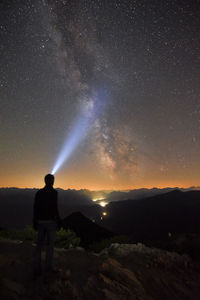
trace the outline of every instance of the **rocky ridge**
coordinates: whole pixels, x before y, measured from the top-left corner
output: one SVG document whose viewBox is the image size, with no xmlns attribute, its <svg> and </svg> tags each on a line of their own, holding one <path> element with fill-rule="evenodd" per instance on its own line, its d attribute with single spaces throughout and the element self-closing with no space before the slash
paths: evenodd
<svg viewBox="0 0 200 300">
<path fill-rule="evenodd" d="M 190 299 L 192 300 L 199 299 L 200 291 L 200 266 L 188 256 L 156 249 L 152 249 L 142 244 L 113 244 L 108 248 L 103 250 L 100 254 L 88 253 L 81 248 L 55 251 L 55 264 L 56 272 L 49 274 L 44 274 L 36 281 L 32 281 L 32 275 L 33 257 L 35 249 L 30 243 L 14 243 L 10 241 L 1 239 L 0 244 L 0 298 L 4 300 L 27 300 L 76 299 L 91 300 L 95 299 L 100 300 L 104 299 L 119 300 L 129 299 L 133 300 L 138 299 L 144 300 L 177 299 Z"/>
</svg>

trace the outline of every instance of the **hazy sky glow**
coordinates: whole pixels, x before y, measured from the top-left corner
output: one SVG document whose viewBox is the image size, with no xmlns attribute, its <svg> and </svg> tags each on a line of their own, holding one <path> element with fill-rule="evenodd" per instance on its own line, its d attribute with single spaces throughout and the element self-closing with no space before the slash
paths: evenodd
<svg viewBox="0 0 200 300">
<path fill-rule="evenodd" d="M 0 186 L 39 187 L 43 185 L 43 176 L 51 171 L 64 147 L 69 151 L 68 159 L 62 161 L 62 165 L 56 174 L 55 185 L 63 188 L 116 189 L 175 186 L 186 187 L 200 184 L 200 54 L 200 1 L 176 0 L 134 1 L 68 0 L 62 1 L 52 0 L 3 0 L 0 4 L 0 32 L 1 36 L 0 57 Z M 80 127 L 76 129 L 76 122 Z"/>
</svg>

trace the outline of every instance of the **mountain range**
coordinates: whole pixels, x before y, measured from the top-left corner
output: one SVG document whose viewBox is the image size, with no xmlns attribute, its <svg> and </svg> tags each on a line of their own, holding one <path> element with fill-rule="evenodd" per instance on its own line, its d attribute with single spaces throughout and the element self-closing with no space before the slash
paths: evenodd
<svg viewBox="0 0 200 300">
<path fill-rule="evenodd" d="M 117 234 L 122 234 L 130 236 L 135 241 L 144 241 L 163 238 L 176 234 L 190 232 L 199 232 L 200 226 L 200 191 L 196 190 L 185 191 L 177 190 L 168 191 L 160 189 L 155 189 L 149 190 L 144 189 L 124 192 L 122 196 L 135 194 L 135 197 L 119 201 L 113 201 L 107 200 L 115 196 L 113 191 L 107 196 L 106 200 L 108 204 L 104 207 L 102 207 L 91 200 L 91 196 L 88 195 L 86 190 L 77 191 L 73 190 L 59 190 L 59 209 L 62 219 L 66 219 L 66 217 L 75 212 L 80 212 L 86 217 L 97 224 Z M 20 189 L 11 188 L 7 189 L 0 189 L 0 228 L 23 228 L 24 226 L 32 224 L 32 215 L 34 195 L 38 189 Z M 146 195 L 152 195 L 141 198 L 142 193 Z M 81 222 L 73 220 L 72 224 Z"/>
<path fill-rule="evenodd" d="M 174 190 L 174 191 L 138 200 L 128 200 L 109 203 L 106 207 L 107 214 L 102 221 L 102 225 L 111 230 L 122 234 L 131 235 L 136 241 L 158 239 L 176 234 L 190 232 L 199 232 L 200 226 L 200 191 L 193 191 L 183 192 L 179 190 Z"/>
</svg>

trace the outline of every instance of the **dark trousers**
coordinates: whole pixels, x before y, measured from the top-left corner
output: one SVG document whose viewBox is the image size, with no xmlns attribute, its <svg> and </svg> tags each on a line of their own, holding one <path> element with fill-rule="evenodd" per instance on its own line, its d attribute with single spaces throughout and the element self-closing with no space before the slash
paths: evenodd
<svg viewBox="0 0 200 300">
<path fill-rule="evenodd" d="M 48 221 L 47 222 L 43 221 L 42 222 L 38 222 L 38 234 L 36 250 L 35 259 L 35 263 L 34 270 L 37 272 L 41 272 L 41 259 L 42 249 L 44 245 L 46 247 L 46 251 L 45 270 L 47 270 L 47 271 L 52 269 L 53 257 L 54 248 L 54 244 L 56 233 L 56 224 L 53 220 L 52 222 Z"/>
</svg>

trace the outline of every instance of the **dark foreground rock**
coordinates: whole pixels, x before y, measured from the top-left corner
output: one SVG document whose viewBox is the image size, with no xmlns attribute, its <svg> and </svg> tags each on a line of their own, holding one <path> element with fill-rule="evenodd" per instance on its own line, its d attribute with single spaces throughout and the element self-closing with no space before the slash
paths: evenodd
<svg viewBox="0 0 200 300">
<path fill-rule="evenodd" d="M 15 243 L 8 241 L 0 240 L 0 299 L 7 300 L 29 300 L 74 299 L 95 300 L 109 299 L 114 300 L 127 299 L 156 300 L 165 299 L 174 300 L 178 299 L 182 300 L 187 299 L 195 300 L 199 299 L 200 291 L 200 271 L 199 264 L 194 262 L 188 257 L 155 249 L 151 249 L 141 244 L 135 245 L 120 245 L 116 244 L 111 247 L 98 256 L 79 249 L 73 249 L 66 251 L 55 251 L 55 267 L 57 272 L 42 275 L 38 280 L 34 281 L 32 279 L 33 256 L 35 249 L 30 243 Z"/>
</svg>

